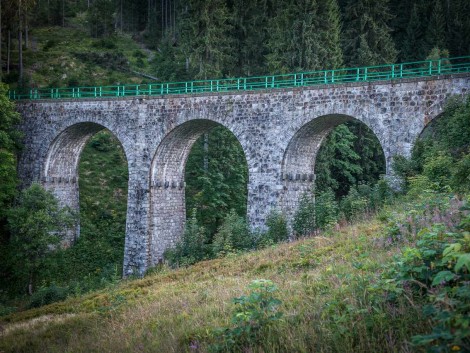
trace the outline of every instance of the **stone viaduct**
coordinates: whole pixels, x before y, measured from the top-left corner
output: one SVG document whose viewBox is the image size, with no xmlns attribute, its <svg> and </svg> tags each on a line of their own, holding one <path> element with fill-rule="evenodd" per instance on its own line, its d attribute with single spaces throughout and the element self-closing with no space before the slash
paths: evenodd
<svg viewBox="0 0 470 353">
<path fill-rule="evenodd" d="M 100 130 L 106 128 L 120 141 L 126 154 L 129 172 L 124 268 L 124 275 L 140 274 L 160 260 L 165 249 L 174 245 L 182 233 L 185 221 L 184 171 L 187 158 L 193 143 L 205 132 L 221 124 L 234 134 L 243 148 L 249 170 L 248 195 L 248 221 L 252 228 L 262 227 L 270 210 L 276 208 L 292 215 L 297 206 L 299 195 L 311 187 L 314 180 L 315 158 L 322 141 L 332 128 L 347 121 L 356 119 L 367 125 L 375 134 L 380 142 L 386 159 L 387 173 L 390 173 L 392 157 L 398 154 L 409 155 L 414 142 L 419 136 L 426 124 L 440 114 L 446 101 L 451 95 L 468 95 L 470 87 L 470 73 L 393 81 L 366 82 L 270 90 L 182 95 L 126 97 L 114 98 L 19 101 L 17 107 L 23 118 L 24 143 L 25 147 L 19 163 L 19 172 L 25 186 L 35 181 L 53 191 L 63 203 L 78 209 L 79 197 L 77 168 L 81 152 L 88 139 Z M 77 234 L 71 234 L 71 243 Z"/>
</svg>

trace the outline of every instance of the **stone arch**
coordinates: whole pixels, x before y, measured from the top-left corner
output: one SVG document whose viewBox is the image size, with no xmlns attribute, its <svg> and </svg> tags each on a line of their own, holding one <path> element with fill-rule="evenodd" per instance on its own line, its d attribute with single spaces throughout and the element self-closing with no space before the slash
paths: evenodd
<svg viewBox="0 0 470 353">
<path fill-rule="evenodd" d="M 42 185 L 48 190 L 52 191 L 54 195 L 58 198 L 60 204 L 64 206 L 68 206 L 75 210 L 79 211 L 79 188 L 78 167 L 81 154 L 88 140 L 97 133 L 107 128 L 100 124 L 92 122 L 81 122 L 69 126 L 62 130 L 58 134 L 53 140 L 48 149 L 41 177 Z M 76 240 L 80 233 L 80 227 L 78 223 L 76 228 L 69 231 L 64 242 L 64 246 L 69 246 Z M 111 132 L 117 139 L 123 148 L 127 161 L 127 154 L 120 140 Z"/>
<path fill-rule="evenodd" d="M 205 119 L 194 119 L 180 124 L 167 133 L 159 145 L 152 161 L 150 173 L 150 217 L 149 234 L 150 244 L 149 255 L 150 265 L 154 265 L 162 260 L 164 251 L 174 246 L 179 239 L 184 230 L 186 218 L 185 195 L 185 167 L 191 149 L 200 136 L 216 127 L 221 126 L 232 132 L 239 142 L 240 141 L 230 128 L 220 123 Z"/>
<path fill-rule="evenodd" d="M 309 121 L 299 128 L 290 140 L 285 151 L 282 162 L 281 171 L 281 179 L 283 187 L 283 192 L 281 196 L 281 207 L 286 214 L 288 219 L 292 219 L 297 208 L 300 197 L 306 192 L 312 189 L 315 179 L 315 164 L 317 155 L 324 140 L 333 128 L 349 121 L 358 121 L 366 126 L 372 131 L 379 141 L 385 156 L 384 144 L 379 135 L 362 119 L 357 119 L 349 115 L 343 114 L 330 114 L 320 116 Z"/>
</svg>

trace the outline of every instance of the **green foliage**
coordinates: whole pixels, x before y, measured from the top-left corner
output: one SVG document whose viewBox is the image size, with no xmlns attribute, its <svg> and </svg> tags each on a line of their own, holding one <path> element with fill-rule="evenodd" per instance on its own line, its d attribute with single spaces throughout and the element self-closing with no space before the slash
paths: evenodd
<svg viewBox="0 0 470 353">
<path fill-rule="evenodd" d="M 76 220 L 69 209 L 59 207 L 58 202 L 51 193 L 45 190 L 37 184 L 33 184 L 32 186 L 22 192 L 19 197 L 18 204 L 9 210 L 8 215 L 8 222 L 11 233 L 10 247 L 14 263 L 13 269 L 17 277 L 22 279 L 28 283 L 28 293 L 32 294 L 35 281 L 41 267 L 44 263 L 48 255 L 56 250 L 66 233 L 75 225 Z"/>
<path fill-rule="evenodd" d="M 323 229 L 329 229 L 333 227 L 337 222 L 338 218 L 339 208 L 338 202 L 336 201 L 334 192 L 330 188 L 325 191 L 316 194 L 315 201 L 315 224 L 316 228 Z"/>
<path fill-rule="evenodd" d="M 457 98 L 450 100 L 442 115 L 433 120 L 424 131 L 421 140 L 417 141 L 410 159 L 400 156 L 394 158 L 393 166 L 394 172 L 404 180 L 404 189 L 409 191 L 414 196 L 422 190 L 442 190 L 451 189 L 462 193 L 470 190 L 468 186 L 468 156 L 470 145 L 470 96 L 462 99 Z"/>
<path fill-rule="evenodd" d="M 54 284 L 48 287 L 39 288 L 31 297 L 28 307 L 31 308 L 36 308 L 45 305 L 64 300 L 66 299 L 68 295 L 67 288 L 59 287 Z"/>
<path fill-rule="evenodd" d="M 344 20 L 345 30 L 343 38 L 344 46 L 345 60 L 349 66 L 376 65 L 395 62 L 397 53 L 391 35 L 392 29 L 388 26 L 392 17 L 389 7 L 389 0 L 349 0 L 346 7 Z"/>
<path fill-rule="evenodd" d="M 301 237 L 306 236 L 311 234 L 315 231 L 316 227 L 315 220 L 315 203 L 314 194 L 311 192 L 306 192 L 300 198 L 298 207 L 295 213 L 292 224 L 293 231 L 295 237 Z"/>
<path fill-rule="evenodd" d="M 468 284 L 470 277 L 470 235 L 469 230 L 470 218 L 468 214 L 461 224 L 459 232 L 447 232 L 442 225 L 437 224 L 430 229 L 424 228 L 417 235 L 416 247 L 405 248 L 402 255 L 395 264 L 394 280 L 398 287 L 410 287 L 414 296 L 425 303 L 423 310 L 424 314 L 432 320 L 433 326 L 431 333 L 413 336 L 413 343 L 419 346 L 426 346 L 429 352 L 459 351 L 467 351 L 470 347 L 470 320 L 468 315 L 470 304 L 470 291 Z"/>
<path fill-rule="evenodd" d="M 183 266 L 187 266 L 206 259 L 212 258 L 212 252 L 211 245 L 207 242 L 209 241 L 207 233 L 204 227 L 199 225 L 196 215 L 196 210 L 193 210 L 191 218 L 187 220 L 185 229 L 181 241 L 176 244 L 176 246 L 165 251 L 164 256 L 165 260 L 168 261 L 169 265 L 173 267 Z"/>
<path fill-rule="evenodd" d="M 209 346 L 209 352 L 245 352 L 249 350 L 253 347 L 263 342 L 263 337 L 279 323 L 282 319 L 283 314 L 279 309 L 281 302 L 275 295 L 277 288 L 272 281 L 261 279 L 252 282 L 249 286 L 250 294 L 238 298 L 234 298 L 233 302 L 235 306 L 232 317 L 232 327 L 226 328 L 218 328 L 214 332 L 216 342 Z"/>
<path fill-rule="evenodd" d="M 212 243 L 212 247 L 214 255 L 219 257 L 231 253 L 239 251 L 245 251 L 253 248 L 253 238 L 250 232 L 245 218 L 237 215 L 235 211 L 231 210 L 220 227 L 215 235 Z"/>
<path fill-rule="evenodd" d="M 3 223 L 2 219 L 5 217 L 5 211 L 12 201 L 16 193 L 17 178 L 16 171 L 16 153 L 19 148 L 19 133 L 14 126 L 20 122 L 20 115 L 15 111 L 14 104 L 10 102 L 7 96 L 8 86 L 0 82 L 0 223 Z"/>
<path fill-rule="evenodd" d="M 97 37 L 107 36 L 114 32 L 114 26 L 113 15 L 115 8 L 115 3 L 111 0 L 96 0 L 91 3 L 90 9 L 89 7 L 88 12 L 88 20 L 90 27 L 90 31 L 92 36 Z"/>
<path fill-rule="evenodd" d="M 287 225 L 287 221 L 285 215 L 280 212 L 276 210 L 272 210 L 269 214 L 266 220 L 267 231 L 261 233 L 259 237 L 256 242 L 257 248 L 261 248 L 281 242 L 288 240 L 289 236 Z"/>
<path fill-rule="evenodd" d="M 185 175 L 186 185 L 186 210 L 189 215 L 192 209 L 196 209 L 198 218 L 211 235 L 215 234 L 224 219 L 233 208 L 239 216 L 246 215 L 247 196 L 248 169 L 243 149 L 234 135 L 224 127 L 216 127 L 196 141 L 188 157 Z"/>
</svg>

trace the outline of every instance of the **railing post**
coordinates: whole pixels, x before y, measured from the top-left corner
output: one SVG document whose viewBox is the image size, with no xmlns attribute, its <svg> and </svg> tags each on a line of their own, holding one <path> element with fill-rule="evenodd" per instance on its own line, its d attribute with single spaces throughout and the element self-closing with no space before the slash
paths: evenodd
<svg viewBox="0 0 470 353">
<path fill-rule="evenodd" d="M 166 94 L 169 94 L 169 83 L 167 83 L 166 86 Z"/>
<path fill-rule="evenodd" d="M 334 76 L 335 70 L 331 70 L 331 75 L 332 73 L 331 77 L 331 81 L 333 84 L 335 79 Z"/>
<path fill-rule="evenodd" d="M 136 85 L 136 94 L 137 96 L 140 95 L 140 85 Z"/>
<path fill-rule="evenodd" d="M 324 73 L 324 83 L 327 84 L 328 83 L 327 76 L 327 70 L 325 70 Z"/>
<path fill-rule="evenodd" d="M 360 70 L 361 69 L 357 68 L 356 73 L 356 82 L 360 80 Z"/>
<path fill-rule="evenodd" d="M 432 75 L 432 62 L 434 61 L 430 60 L 429 63 L 429 75 Z"/>
<path fill-rule="evenodd" d="M 294 86 L 297 86 L 297 74 L 294 74 Z"/>
<path fill-rule="evenodd" d="M 304 73 L 301 73 L 301 84 L 303 87 L 304 83 Z"/>
<path fill-rule="evenodd" d="M 148 93 L 149 96 L 152 95 L 152 84 L 149 84 L 149 95 Z"/>
<path fill-rule="evenodd" d="M 246 78 L 244 78 L 244 82 L 243 85 L 245 91 L 247 87 L 246 82 Z"/>
<path fill-rule="evenodd" d="M 80 98 L 80 88 L 77 88 L 77 97 Z"/>
<path fill-rule="evenodd" d="M 120 94 L 120 88 L 121 87 L 117 86 L 117 94 L 118 98 Z"/>
<path fill-rule="evenodd" d="M 188 82 L 185 82 L 185 93 L 188 93 Z"/>
<path fill-rule="evenodd" d="M 391 75 L 392 79 L 395 78 L 395 65 L 394 64 L 391 66 L 392 70 Z"/>
<path fill-rule="evenodd" d="M 404 77 L 403 76 L 403 64 L 400 64 L 400 78 Z"/>
<path fill-rule="evenodd" d="M 94 96 L 96 99 L 97 95 L 97 87 L 94 87 Z"/>
<path fill-rule="evenodd" d="M 193 81 L 191 81 L 191 93 L 193 93 Z"/>
<path fill-rule="evenodd" d="M 364 81 L 367 81 L 368 77 L 368 67 L 365 67 L 364 70 Z"/>
<path fill-rule="evenodd" d="M 237 82 L 237 90 L 240 90 L 240 80 L 238 77 Z"/>
<path fill-rule="evenodd" d="M 442 59 L 439 59 L 438 62 L 438 73 L 440 76 L 441 72 L 441 65 Z"/>
<path fill-rule="evenodd" d="M 271 87 L 274 88 L 275 86 L 275 76 L 272 76 L 272 80 Z"/>
</svg>

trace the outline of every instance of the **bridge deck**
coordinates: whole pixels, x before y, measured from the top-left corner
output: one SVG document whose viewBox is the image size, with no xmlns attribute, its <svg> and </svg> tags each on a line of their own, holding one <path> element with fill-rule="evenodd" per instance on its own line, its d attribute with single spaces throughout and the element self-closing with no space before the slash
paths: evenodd
<svg viewBox="0 0 470 353">
<path fill-rule="evenodd" d="M 341 84 L 353 82 L 368 82 L 388 80 L 397 80 L 407 78 L 421 78 L 470 72 L 470 56 L 462 57 L 375 66 L 305 72 L 277 75 L 253 77 L 220 79 L 179 82 L 157 83 L 125 85 L 80 87 L 44 88 L 30 88 L 19 91 L 13 90 L 9 91 L 9 99 L 18 100 L 58 99 L 71 98 L 90 98 L 113 97 L 142 96 L 155 96 L 212 92 L 252 91 L 259 90 L 302 87 L 329 84 Z"/>
</svg>

